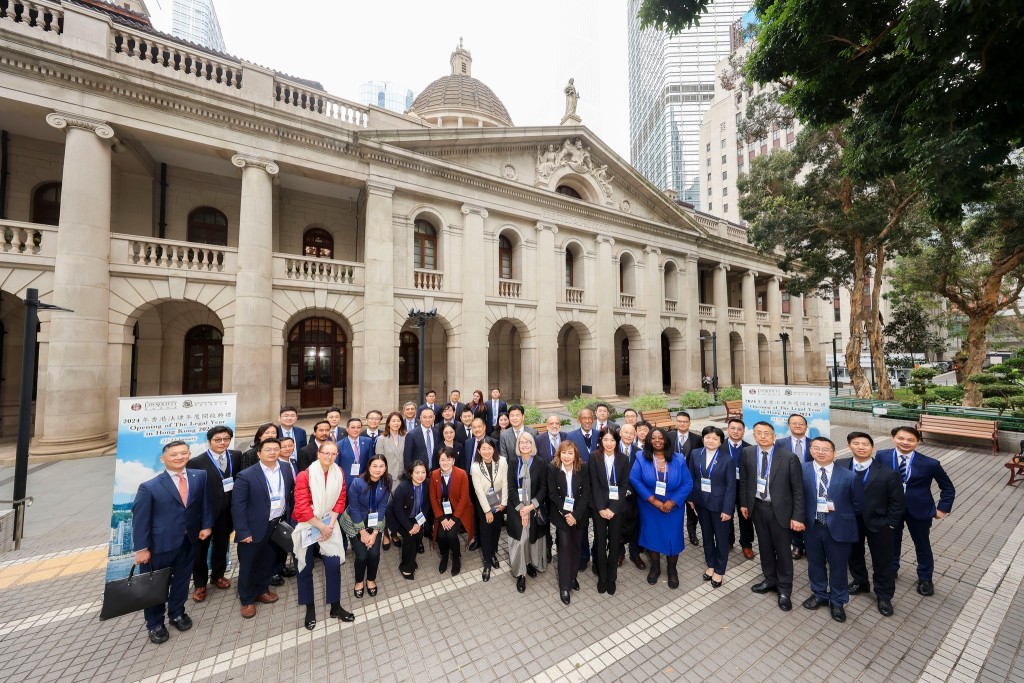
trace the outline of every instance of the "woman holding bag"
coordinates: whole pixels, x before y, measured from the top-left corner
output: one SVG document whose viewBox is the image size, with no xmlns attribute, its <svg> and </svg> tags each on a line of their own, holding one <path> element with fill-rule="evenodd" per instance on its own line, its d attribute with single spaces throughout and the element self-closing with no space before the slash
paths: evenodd
<svg viewBox="0 0 1024 683">
<path fill-rule="evenodd" d="M 533 436 L 525 432 L 517 439 L 517 456 L 507 464 L 507 505 L 511 512 L 506 517 L 511 574 L 516 577 L 518 592 L 524 593 L 526 589 L 526 576 L 533 578 L 546 569 L 546 541 L 549 528 L 547 513 L 547 466 L 543 458 L 536 457 L 536 446 Z"/>
<path fill-rule="evenodd" d="M 470 479 L 475 491 L 483 523 L 479 534 L 483 560 L 483 582 L 489 581 L 491 568 L 499 566 L 496 555 L 500 533 L 504 520 L 504 513 L 507 503 L 507 465 L 504 458 L 497 455 L 493 443 L 485 440 L 480 442 L 472 466 L 472 475 Z"/>
</svg>

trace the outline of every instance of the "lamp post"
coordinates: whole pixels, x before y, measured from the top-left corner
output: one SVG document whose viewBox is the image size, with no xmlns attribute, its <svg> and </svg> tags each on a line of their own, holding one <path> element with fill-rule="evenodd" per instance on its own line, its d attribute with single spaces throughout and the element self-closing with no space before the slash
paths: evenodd
<svg viewBox="0 0 1024 683">
<path fill-rule="evenodd" d="M 784 385 L 788 385 L 788 364 L 787 349 L 790 336 L 787 332 L 781 332 L 779 336 L 782 346 L 782 353 L 784 377 Z"/>
<path fill-rule="evenodd" d="M 713 364 L 712 386 L 713 392 L 713 399 L 717 401 L 718 374 L 717 349 L 717 332 L 710 332 L 710 336 L 700 335 L 702 340 L 710 340 L 712 344 L 712 350 L 713 356 L 712 360 Z"/>
<path fill-rule="evenodd" d="M 833 363 L 831 383 L 833 384 L 835 397 L 839 395 L 839 384 L 837 339 L 834 336 L 830 342 L 820 342 L 820 344 L 827 344 L 831 343 L 833 355 Z"/>
<path fill-rule="evenodd" d="M 435 308 L 425 312 L 421 309 L 410 309 L 408 315 L 408 320 L 416 320 L 419 331 L 419 396 L 419 400 L 417 405 L 423 405 L 425 401 L 424 393 L 425 387 L 425 327 L 427 319 L 434 319 L 437 315 L 437 309 Z"/>
</svg>

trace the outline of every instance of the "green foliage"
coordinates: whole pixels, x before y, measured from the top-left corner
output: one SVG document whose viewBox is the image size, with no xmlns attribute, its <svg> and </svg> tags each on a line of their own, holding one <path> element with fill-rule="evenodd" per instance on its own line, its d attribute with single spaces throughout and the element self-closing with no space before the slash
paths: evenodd
<svg viewBox="0 0 1024 683">
<path fill-rule="evenodd" d="M 709 394 L 704 391 L 698 390 L 692 390 L 682 393 L 679 397 L 679 405 L 684 409 L 688 409 L 705 408 L 709 407 L 711 400 Z"/>
<path fill-rule="evenodd" d="M 740 400 L 742 399 L 742 394 L 739 387 L 727 386 L 719 389 L 718 394 L 718 398 L 720 402 Z"/>
<path fill-rule="evenodd" d="M 1024 410 L 1024 348 L 1017 350 L 1015 355 L 969 378 L 979 386 L 983 398 L 982 405 L 995 409 L 1002 415 L 1007 410 L 1011 410 L 1015 414 Z"/>
<path fill-rule="evenodd" d="M 575 396 L 570 401 L 566 402 L 565 407 L 574 420 L 577 419 L 580 411 L 585 408 L 589 408 L 592 410 L 599 404 L 603 402 L 592 397 L 585 397 Z M 623 415 L 616 409 L 609 405 L 610 419 L 615 420 Z"/>
<path fill-rule="evenodd" d="M 646 410 L 655 410 L 667 408 L 669 396 L 663 393 L 655 393 L 651 394 L 643 394 L 633 397 L 630 404 L 633 409 L 642 412 Z"/>
<path fill-rule="evenodd" d="M 891 313 L 884 327 L 885 342 L 884 347 L 887 365 L 893 367 L 914 367 L 916 355 L 940 354 L 945 350 L 944 340 L 940 333 L 944 327 L 945 315 L 935 300 L 934 295 L 930 297 L 897 289 L 885 295 L 891 304 Z"/>
<path fill-rule="evenodd" d="M 931 381 L 938 373 L 937 369 L 921 367 L 911 371 L 908 385 L 911 391 L 920 398 L 920 407 L 922 410 L 926 409 L 929 402 L 933 402 L 936 398 L 935 391 L 936 387 Z"/>
<path fill-rule="evenodd" d="M 524 424 L 537 424 L 545 421 L 545 417 L 538 406 L 524 406 Z"/>
<path fill-rule="evenodd" d="M 700 15 L 707 13 L 711 0 L 644 0 L 639 8 L 638 15 L 642 28 L 653 28 L 673 34 L 700 24 Z"/>
<path fill-rule="evenodd" d="M 941 405 L 961 405 L 964 397 L 964 388 L 961 384 L 954 386 L 942 386 L 936 387 L 933 391 L 935 397 L 934 402 Z"/>
</svg>

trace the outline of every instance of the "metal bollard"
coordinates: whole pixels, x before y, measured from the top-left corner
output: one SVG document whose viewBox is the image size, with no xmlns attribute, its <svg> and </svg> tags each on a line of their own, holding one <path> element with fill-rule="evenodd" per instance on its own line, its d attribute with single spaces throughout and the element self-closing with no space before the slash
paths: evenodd
<svg viewBox="0 0 1024 683">
<path fill-rule="evenodd" d="M 10 504 L 14 505 L 15 515 L 14 538 L 15 546 L 14 550 L 19 550 L 23 535 L 25 515 L 25 508 L 33 504 L 34 499 L 32 496 L 16 500 L 0 500 L 0 504 Z"/>
</svg>

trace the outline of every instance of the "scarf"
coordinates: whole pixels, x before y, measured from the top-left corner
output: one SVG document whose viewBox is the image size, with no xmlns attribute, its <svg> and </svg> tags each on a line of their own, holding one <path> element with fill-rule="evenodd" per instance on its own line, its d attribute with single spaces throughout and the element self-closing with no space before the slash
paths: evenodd
<svg viewBox="0 0 1024 683">
<path fill-rule="evenodd" d="M 317 460 L 306 469 L 312 501 L 314 518 L 321 520 L 330 513 L 339 498 L 344 487 L 344 476 L 340 468 L 336 466 L 329 467 L 326 479 Z M 335 522 L 330 539 L 318 541 L 322 555 L 341 558 L 341 562 L 346 561 L 340 526 Z M 297 524 L 293 533 L 293 539 L 299 571 L 304 570 L 306 553 L 302 545 L 302 535 L 306 529 L 314 528 L 310 521 Z"/>
</svg>

